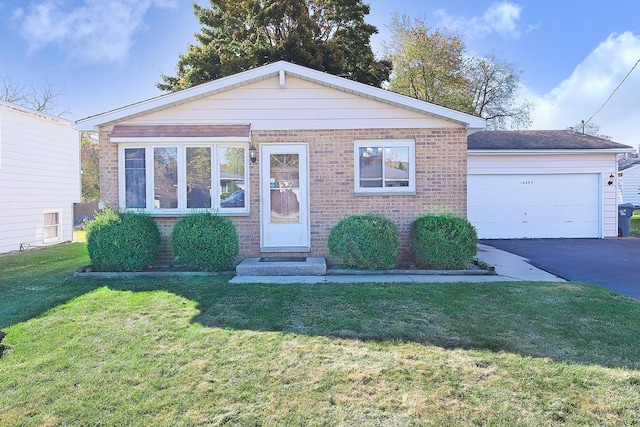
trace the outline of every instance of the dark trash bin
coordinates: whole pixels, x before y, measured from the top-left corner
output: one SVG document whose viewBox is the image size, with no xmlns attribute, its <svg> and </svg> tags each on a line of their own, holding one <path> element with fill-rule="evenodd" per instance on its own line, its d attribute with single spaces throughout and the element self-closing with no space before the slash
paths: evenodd
<svg viewBox="0 0 640 427">
<path fill-rule="evenodd" d="M 630 234 L 630 219 L 633 215 L 634 211 L 634 205 L 629 203 L 623 204 L 618 204 L 618 237 L 628 237 Z"/>
</svg>

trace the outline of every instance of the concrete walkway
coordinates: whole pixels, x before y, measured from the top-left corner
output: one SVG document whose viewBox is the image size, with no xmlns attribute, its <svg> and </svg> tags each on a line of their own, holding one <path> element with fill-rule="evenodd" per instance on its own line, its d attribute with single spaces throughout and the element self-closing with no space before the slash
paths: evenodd
<svg viewBox="0 0 640 427">
<path fill-rule="evenodd" d="M 329 273 L 322 276 L 236 276 L 229 281 L 230 284 L 261 283 L 276 283 L 280 284 L 299 283 L 307 284 L 338 283 L 381 282 L 412 283 L 444 283 L 471 282 L 475 283 L 509 281 L 530 281 L 563 282 L 563 279 L 532 266 L 527 259 L 483 244 L 479 244 L 477 258 L 488 265 L 495 267 L 496 275 L 477 275 L 395 274 L 391 275 L 381 274 L 335 275 Z"/>
</svg>

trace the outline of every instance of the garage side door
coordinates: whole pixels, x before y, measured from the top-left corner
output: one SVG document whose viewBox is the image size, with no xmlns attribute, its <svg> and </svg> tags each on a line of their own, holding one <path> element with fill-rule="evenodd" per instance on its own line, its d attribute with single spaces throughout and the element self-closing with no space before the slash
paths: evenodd
<svg viewBox="0 0 640 427">
<path fill-rule="evenodd" d="M 468 219 L 478 230 L 479 238 L 601 238 L 601 208 L 600 179 L 598 174 L 563 174 L 523 175 L 468 175 Z"/>
</svg>

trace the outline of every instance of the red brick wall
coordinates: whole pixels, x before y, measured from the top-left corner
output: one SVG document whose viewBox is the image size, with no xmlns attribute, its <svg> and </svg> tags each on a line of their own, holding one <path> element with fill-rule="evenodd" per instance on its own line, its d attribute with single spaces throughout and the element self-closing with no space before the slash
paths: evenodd
<svg viewBox="0 0 640 427">
<path fill-rule="evenodd" d="M 305 255 L 327 257 L 329 263 L 336 261 L 328 258 L 327 239 L 330 229 L 341 219 L 351 214 L 368 213 L 383 215 L 397 224 L 401 238 L 401 256 L 404 261 L 409 259 L 409 226 L 415 218 L 426 213 L 449 213 L 466 217 L 467 161 L 466 129 L 356 129 L 352 130 L 270 131 L 252 131 L 252 140 L 255 146 L 272 143 L 309 143 L 311 252 Z M 416 167 L 416 195 L 354 195 L 354 141 L 364 139 L 415 139 Z M 250 215 L 232 217 L 237 227 L 240 243 L 240 259 L 269 255 L 260 252 L 259 167 L 258 163 L 250 165 L 250 187 L 253 198 L 250 202 Z M 104 200 L 116 207 L 118 198 L 117 145 L 110 142 L 108 132 L 101 132 L 100 161 L 101 189 Z M 161 262 L 171 261 L 170 236 L 172 224 L 179 218 L 157 218 L 163 238 L 161 250 Z"/>
</svg>

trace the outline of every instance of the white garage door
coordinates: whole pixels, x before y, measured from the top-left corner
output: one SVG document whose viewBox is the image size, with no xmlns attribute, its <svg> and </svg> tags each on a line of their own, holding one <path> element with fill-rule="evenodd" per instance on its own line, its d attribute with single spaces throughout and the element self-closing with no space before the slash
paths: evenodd
<svg viewBox="0 0 640 427">
<path fill-rule="evenodd" d="M 597 238 L 601 235 L 600 229 L 601 195 L 598 174 L 566 174 L 526 175 L 468 175 L 468 219 L 477 229 L 480 238 Z"/>
</svg>

